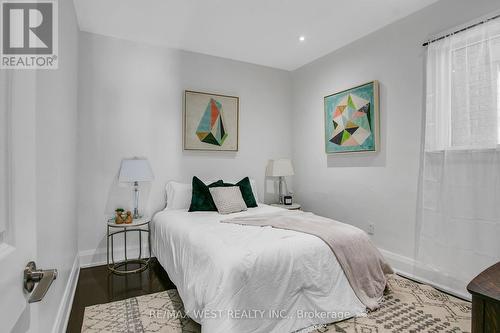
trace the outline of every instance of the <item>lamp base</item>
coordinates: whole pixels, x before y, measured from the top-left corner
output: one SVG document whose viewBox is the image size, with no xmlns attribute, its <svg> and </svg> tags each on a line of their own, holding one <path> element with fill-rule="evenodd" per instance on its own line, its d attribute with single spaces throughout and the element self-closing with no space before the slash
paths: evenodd
<svg viewBox="0 0 500 333">
<path fill-rule="evenodd" d="M 284 197 L 283 191 L 283 187 L 284 177 L 280 176 L 279 179 L 279 204 L 283 205 L 284 203 L 284 202 L 283 195 Z"/>
<path fill-rule="evenodd" d="M 139 215 L 138 204 L 139 206 L 139 186 L 138 182 L 134 182 L 134 206 L 133 215 L 133 219 L 138 219 L 142 217 L 142 216 Z"/>
</svg>

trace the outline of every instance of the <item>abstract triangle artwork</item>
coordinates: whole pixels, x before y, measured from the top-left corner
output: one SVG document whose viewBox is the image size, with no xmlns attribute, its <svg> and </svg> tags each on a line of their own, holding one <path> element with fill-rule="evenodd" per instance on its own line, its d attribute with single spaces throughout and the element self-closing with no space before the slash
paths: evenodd
<svg viewBox="0 0 500 333">
<path fill-rule="evenodd" d="M 196 131 L 196 134 L 201 142 L 207 143 L 213 145 L 221 146 L 224 142 L 228 135 L 225 131 L 222 110 L 222 104 L 215 99 L 211 98 L 203 114 Z"/>
<path fill-rule="evenodd" d="M 338 135 L 342 133 L 342 138 L 340 142 L 341 147 L 349 139 L 352 134 L 353 136 L 360 127 L 369 132 L 371 132 L 368 115 L 370 108 L 370 103 L 369 101 L 352 94 L 348 94 L 346 98 L 339 103 L 346 103 L 346 105 L 341 104 L 336 107 L 347 107 L 348 111 L 342 113 L 333 119 L 334 132 L 330 141 L 336 144 L 339 144 L 339 140 L 334 138 Z M 363 135 L 363 142 L 357 142 L 356 140 L 357 145 L 362 145 L 367 138 Z M 350 139 L 349 146 L 353 146 L 353 141 Z"/>
<path fill-rule="evenodd" d="M 325 97 L 325 131 L 326 153 L 375 151 L 378 134 L 377 118 L 378 108 L 378 82 L 374 81 L 367 84 Z"/>
<path fill-rule="evenodd" d="M 238 151 L 239 123 L 239 97 L 224 95 L 206 93 L 186 90 L 184 104 L 184 137 L 183 144 L 185 150 L 218 151 Z"/>
</svg>

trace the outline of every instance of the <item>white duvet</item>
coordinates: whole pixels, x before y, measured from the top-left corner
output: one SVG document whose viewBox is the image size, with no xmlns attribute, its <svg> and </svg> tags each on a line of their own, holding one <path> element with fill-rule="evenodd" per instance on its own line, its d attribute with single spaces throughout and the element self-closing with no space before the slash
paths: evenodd
<svg viewBox="0 0 500 333">
<path fill-rule="evenodd" d="M 152 244 L 154 253 L 176 286 L 188 315 L 202 325 L 202 333 L 291 332 L 314 325 L 338 321 L 364 312 L 365 308 L 355 295 L 330 248 L 320 239 L 311 235 L 287 230 L 218 223 L 223 219 L 244 215 L 274 212 L 281 209 L 261 204 L 256 208 L 251 208 L 246 212 L 220 216 L 217 212 L 188 212 L 184 210 L 165 210 L 155 215 L 152 226 Z"/>
</svg>

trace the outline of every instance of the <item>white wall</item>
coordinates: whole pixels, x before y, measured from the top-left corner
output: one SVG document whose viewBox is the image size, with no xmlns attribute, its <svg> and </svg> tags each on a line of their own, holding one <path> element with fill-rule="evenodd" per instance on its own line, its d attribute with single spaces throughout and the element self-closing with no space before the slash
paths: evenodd
<svg viewBox="0 0 500 333">
<path fill-rule="evenodd" d="M 57 268 L 59 273 L 56 280 L 43 300 L 33 305 L 38 311 L 38 332 L 50 332 L 53 328 L 58 329 L 64 319 L 57 315 L 66 315 L 65 311 L 58 313 L 61 302 L 65 301 L 65 293 L 73 265 L 78 252 L 77 243 L 76 171 L 77 107 L 78 41 L 79 33 L 72 1 L 59 1 L 59 70 L 41 70 L 37 72 L 36 87 L 36 129 L 37 151 L 36 155 L 37 201 L 37 266 L 44 269 Z"/>
<path fill-rule="evenodd" d="M 293 158 L 296 170 L 294 182 L 298 197 L 305 209 L 355 225 L 366 230 L 369 223 L 377 225 L 373 239 L 378 246 L 399 256 L 412 258 L 414 254 L 414 246 L 418 179 L 419 175 L 420 149 L 424 94 L 424 62 L 425 48 L 420 44 L 432 35 L 482 16 L 500 8 L 499 0 L 444 0 L 386 27 L 293 72 Z M 380 152 L 373 154 L 347 155 L 326 155 L 324 151 L 324 125 L 323 96 L 375 79 L 380 81 L 381 147 Z"/>
<path fill-rule="evenodd" d="M 150 189 L 146 207 L 147 213 L 152 213 L 164 207 L 164 186 L 168 180 L 191 181 L 191 176 L 238 178 L 249 176 L 257 180 L 261 198 L 264 193 L 264 176 L 267 159 L 291 156 L 291 83 L 289 72 L 208 56 L 158 47 L 86 33 L 80 33 L 79 91 L 78 184 L 79 193 L 77 218 L 78 224 L 79 248 L 85 258 L 83 263 L 102 261 L 106 245 L 105 215 L 112 213 L 117 206 L 131 207 L 131 190 L 116 185 L 116 178 L 122 158 L 137 156 L 147 157 L 150 161 L 156 178 Z M 186 89 L 240 96 L 240 130 L 239 153 L 182 151 L 182 111 L 183 91 Z"/>
</svg>

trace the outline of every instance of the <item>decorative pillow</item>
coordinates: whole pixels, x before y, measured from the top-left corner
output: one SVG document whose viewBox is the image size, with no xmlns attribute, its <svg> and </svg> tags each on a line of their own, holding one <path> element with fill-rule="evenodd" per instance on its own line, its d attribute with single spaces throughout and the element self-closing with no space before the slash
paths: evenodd
<svg viewBox="0 0 500 333">
<path fill-rule="evenodd" d="M 217 207 L 216 207 L 209 190 L 210 187 L 223 186 L 223 181 L 219 180 L 206 186 L 198 177 L 193 177 L 192 184 L 192 193 L 191 204 L 189 208 L 189 212 L 200 211 L 217 211 Z"/>
<path fill-rule="evenodd" d="M 224 187 L 238 186 L 241 192 L 244 201 L 247 207 L 249 208 L 258 207 L 257 202 L 254 196 L 251 183 L 249 178 L 245 177 L 237 183 L 236 184 L 224 183 Z"/>
<path fill-rule="evenodd" d="M 167 210 L 176 209 L 188 209 L 190 206 L 192 194 L 192 185 L 187 183 L 182 183 L 171 181 L 167 183 L 166 187 L 167 203 L 166 208 Z"/>
<path fill-rule="evenodd" d="M 220 214 L 228 214 L 237 212 L 246 211 L 247 207 L 243 199 L 241 191 L 238 186 L 226 186 L 222 187 L 213 187 L 209 189 L 216 207 Z"/>
</svg>

